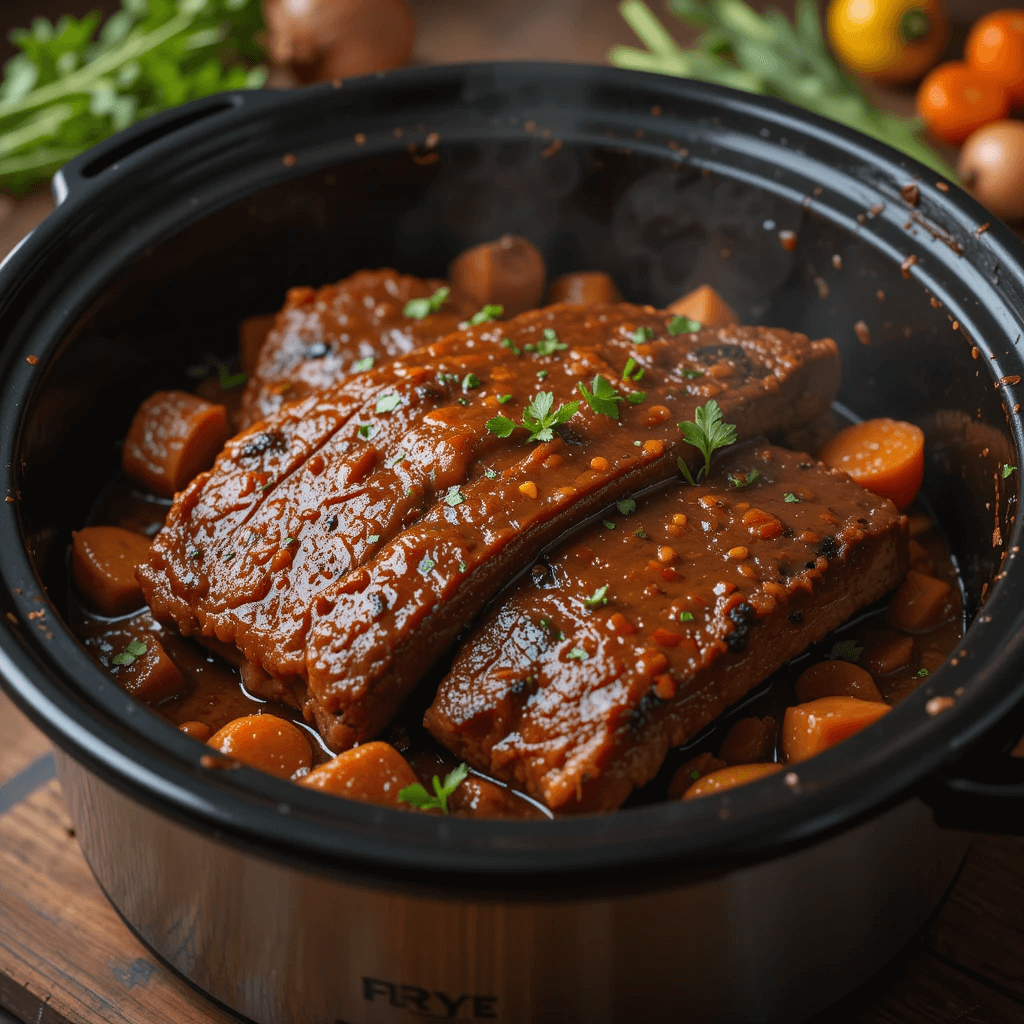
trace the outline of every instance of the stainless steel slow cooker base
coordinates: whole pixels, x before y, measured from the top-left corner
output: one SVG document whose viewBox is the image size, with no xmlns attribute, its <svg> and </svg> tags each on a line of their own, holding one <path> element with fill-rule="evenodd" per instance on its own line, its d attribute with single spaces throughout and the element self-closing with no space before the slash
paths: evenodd
<svg viewBox="0 0 1024 1024">
<path fill-rule="evenodd" d="M 216 999 L 260 1024 L 387 1024 L 426 1019 L 498 1020 L 504 1024 L 692 1020 L 707 1024 L 784 1024 L 803 1020 L 853 990 L 899 951 L 932 913 L 951 883 L 967 848 L 968 833 L 936 828 L 929 807 L 910 799 L 866 823 L 781 858 L 647 894 L 583 900 L 456 899 L 353 884 L 242 851 L 145 808 L 58 751 L 56 766 L 80 843 L 98 881 L 127 921 L 161 958 Z M 142 834 L 148 838 L 137 858 L 124 856 Z M 151 849 L 164 851 L 158 862 L 144 856 Z"/>
</svg>

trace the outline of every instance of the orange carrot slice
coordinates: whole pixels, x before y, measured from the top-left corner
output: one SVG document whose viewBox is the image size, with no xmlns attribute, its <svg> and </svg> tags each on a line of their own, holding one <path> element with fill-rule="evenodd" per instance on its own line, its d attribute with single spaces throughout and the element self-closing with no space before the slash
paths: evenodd
<svg viewBox="0 0 1024 1024">
<path fill-rule="evenodd" d="M 405 787 L 415 784 L 418 780 L 411 767 L 399 751 L 383 741 L 372 741 L 346 751 L 314 769 L 299 781 L 301 785 L 334 795 L 357 801 L 408 809 L 408 805 L 399 804 L 398 795 Z"/>
<path fill-rule="evenodd" d="M 208 745 L 248 765 L 281 778 L 288 778 L 301 768 L 309 768 L 312 760 L 310 743 L 303 731 L 289 721 L 270 715 L 254 715 L 237 718 L 228 723 L 210 737 Z"/>
<path fill-rule="evenodd" d="M 795 685 L 796 696 L 802 702 L 809 702 L 823 697 L 838 696 L 856 697 L 863 700 L 879 702 L 883 699 L 870 673 L 856 665 L 840 660 L 829 660 L 812 665 L 802 672 Z"/>
<path fill-rule="evenodd" d="M 882 497 L 889 498 L 902 511 L 912 503 L 920 488 L 924 473 L 924 433 L 915 424 L 884 418 L 865 421 L 846 428 L 834 436 L 820 452 L 820 458 L 828 465 L 846 472 L 863 487 Z"/>
<path fill-rule="evenodd" d="M 688 788 L 681 799 L 689 800 L 737 787 L 782 771 L 783 765 L 776 763 L 757 763 L 731 766 L 704 776 Z"/>
<path fill-rule="evenodd" d="M 804 761 L 834 746 L 878 720 L 892 709 L 886 704 L 847 696 L 829 696 L 787 709 L 782 729 L 782 752 L 787 762 L 794 763 Z"/>
<path fill-rule="evenodd" d="M 718 293 L 708 285 L 701 285 L 669 305 L 667 309 L 674 314 L 687 317 L 706 327 L 723 326 L 738 323 L 737 315 Z"/>
</svg>

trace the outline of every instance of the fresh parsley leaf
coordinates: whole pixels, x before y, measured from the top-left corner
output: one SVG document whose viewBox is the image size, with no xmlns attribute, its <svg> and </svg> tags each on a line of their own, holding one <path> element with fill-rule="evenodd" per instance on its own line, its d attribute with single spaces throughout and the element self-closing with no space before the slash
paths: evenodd
<svg viewBox="0 0 1024 1024">
<path fill-rule="evenodd" d="M 639 404 L 646 400 L 646 392 L 639 391 L 628 394 L 627 399 L 629 403 L 635 405 Z"/>
<path fill-rule="evenodd" d="M 1004 464 L 1002 467 L 1002 478 L 1007 479 L 1015 471 L 1017 467 L 1009 464 Z"/>
<path fill-rule="evenodd" d="M 507 337 L 503 337 L 500 343 L 501 347 L 511 350 L 514 355 L 518 356 L 522 354 L 522 351 Z"/>
<path fill-rule="evenodd" d="M 538 392 L 523 413 L 523 424 L 530 432 L 527 441 L 551 441 L 554 436 L 553 428 L 567 421 L 578 411 L 579 402 L 564 403 L 557 410 L 553 409 L 554 397 L 553 392 Z M 488 421 L 487 429 L 501 437 L 508 436 L 515 424 L 506 417 L 502 416 Z M 493 429 L 491 424 L 496 424 L 500 429 Z M 512 424 L 507 429 L 505 424 Z"/>
<path fill-rule="evenodd" d="M 691 612 L 687 611 L 683 611 L 679 614 L 678 618 L 680 622 L 688 622 L 694 620 L 694 616 Z"/>
<path fill-rule="evenodd" d="M 784 492 L 784 499 L 786 503 L 800 503 L 801 499 L 791 492 Z"/>
<path fill-rule="evenodd" d="M 667 326 L 670 335 L 675 336 L 684 333 L 691 333 L 701 330 L 702 326 L 701 324 L 685 316 L 674 316 L 669 322 Z"/>
<path fill-rule="evenodd" d="M 286 547 L 297 543 L 297 541 L 294 537 L 289 536 L 284 539 L 283 544 Z"/>
<path fill-rule="evenodd" d="M 502 415 L 491 418 L 486 424 L 486 429 L 493 434 L 500 438 L 504 438 L 511 435 L 516 425 L 514 421 L 508 417 Z"/>
<path fill-rule="evenodd" d="M 449 814 L 448 799 L 469 774 L 468 767 L 464 762 L 447 775 L 442 785 L 437 775 L 433 775 L 432 784 L 435 793 L 431 794 L 418 782 L 403 788 L 398 795 L 398 801 L 422 810 L 439 809 L 445 814 Z"/>
<path fill-rule="evenodd" d="M 558 351 L 562 351 L 568 348 L 567 344 L 563 343 L 558 339 L 557 334 L 552 328 L 544 328 L 542 340 L 536 343 L 535 350 L 537 355 L 546 356 L 551 355 Z"/>
<path fill-rule="evenodd" d="M 686 379 L 691 380 L 701 378 L 704 376 L 703 372 L 689 367 L 684 367 L 680 369 L 680 374 Z"/>
<path fill-rule="evenodd" d="M 612 521 L 608 520 L 601 520 L 606 529 L 613 530 L 616 528 L 616 524 Z"/>
<path fill-rule="evenodd" d="M 917 678 L 925 678 L 930 674 L 928 668 L 920 668 L 916 674 Z"/>
<path fill-rule="evenodd" d="M 641 380 L 644 374 L 645 370 L 643 366 L 636 363 L 633 357 L 629 357 L 623 370 L 622 379 L 637 382 Z"/>
<path fill-rule="evenodd" d="M 445 504 L 454 508 L 461 504 L 465 501 L 465 496 L 461 493 L 459 485 L 454 485 L 448 488 L 444 500 Z"/>
<path fill-rule="evenodd" d="M 685 461 L 680 458 L 676 461 L 683 475 L 691 485 L 706 478 L 710 470 L 711 456 L 714 451 L 735 443 L 737 437 L 735 425 L 723 423 L 721 410 L 717 402 L 713 399 L 695 410 L 695 421 L 680 422 L 678 426 L 687 442 L 700 451 L 705 460 L 703 467 L 699 470 L 695 482 Z"/>
<path fill-rule="evenodd" d="M 512 398 L 512 394 L 506 394 L 497 396 L 497 402 L 502 405 L 507 404 Z"/>
<path fill-rule="evenodd" d="M 460 573 L 466 572 L 467 568 L 467 563 L 460 561 L 458 564 L 458 569 Z"/>
<path fill-rule="evenodd" d="M 367 543 L 373 544 L 379 542 L 380 538 L 380 534 L 375 534 L 367 536 Z"/>
<path fill-rule="evenodd" d="M 417 568 L 419 573 L 425 577 L 431 573 L 436 566 L 436 562 L 427 555 L 425 555 L 421 560 Z"/>
<path fill-rule="evenodd" d="M 464 390 L 469 390 L 477 388 L 481 386 L 481 381 L 474 374 L 470 373 L 462 379 L 462 386 Z"/>
<path fill-rule="evenodd" d="M 634 531 L 634 536 L 640 539 L 648 539 L 648 536 L 645 531 L 645 530 L 641 527 Z"/>
<path fill-rule="evenodd" d="M 503 311 L 503 305 L 492 304 L 488 304 L 472 316 L 470 320 L 460 324 L 460 327 L 475 326 L 485 323 L 492 322 L 502 315 Z"/>
<path fill-rule="evenodd" d="M 582 382 L 577 383 L 578 389 L 592 410 L 598 414 L 605 415 L 613 419 L 619 419 L 619 409 L 618 404 L 623 398 L 603 376 L 596 374 L 592 383 L 590 392 Z"/>
<path fill-rule="evenodd" d="M 357 432 L 359 437 L 365 440 L 371 440 L 379 430 L 379 426 L 375 424 L 363 424 L 365 425 L 360 425 Z"/>
<path fill-rule="evenodd" d="M 134 663 L 138 658 L 147 653 L 148 645 L 144 642 L 136 640 L 131 640 L 121 652 L 113 657 L 112 661 L 113 665 L 128 666 Z"/>
<path fill-rule="evenodd" d="M 230 390 L 243 384 L 248 380 L 248 374 L 244 372 L 239 372 L 234 374 L 230 374 L 226 365 L 222 363 L 218 363 L 218 383 L 221 390 Z"/>
<path fill-rule="evenodd" d="M 486 468 L 484 476 L 488 479 L 496 479 L 498 475 L 496 471 L 490 468 Z"/>
<path fill-rule="evenodd" d="M 654 331 L 648 327 L 639 327 L 632 333 L 631 338 L 632 341 L 637 344 L 642 344 L 650 340 L 654 337 Z"/>
<path fill-rule="evenodd" d="M 596 590 L 590 597 L 584 598 L 584 605 L 589 609 L 593 609 L 602 606 L 607 605 L 609 585 L 606 584 Z"/>
<path fill-rule="evenodd" d="M 836 641 L 827 657 L 828 660 L 842 660 L 854 663 L 858 663 L 863 651 L 863 647 L 857 644 L 855 640 Z"/>
<path fill-rule="evenodd" d="M 549 371 L 545 369 L 536 372 L 536 376 L 539 381 L 543 381 L 549 375 Z"/>
<path fill-rule="evenodd" d="M 406 453 L 400 453 L 393 458 L 390 462 L 386 464 L 388 468 L 393 468 L 398 465 L 404 461 L 406 457 Z"/>
<path fill-rule="evenodd" d="M 633 499 L 625 499 L 617 503 L 617 508 L 621 515 L 628 515 L 636 511 L 636 501 Z"/>
<path fill-rule="evenodd" d="M 567 657 L 570 659 L 582 661 L 587 660 L 589 656 L 585 649 L 579 647 L 575 647 L 568 653 Z"/>
<path fill-rule="evenodd" d="M 351 372 L 356 373 L 368 372 L 374 365 L 374 356 L 368 356 L 358 360 L 352 365 Z"/>
<path fill-rule="evenodd" d="M 400 395 L 393 393 L 388 393 L 377 398 L 375 409 L 376 413 L 389 413 L 395 410 L 402 405 L 402 399 Z"/>
<path fill-rule="evenodd" d="M 450 288 L 446 286 L 441 286 L 429 297 L 416 298 L 408 300 L 403 308 L 403 315 L 407 318 L 422 320 L 431 314 L 439 312 L 450 293 Z"/>
<path fill-rule="evenodd" d="M 760 476 L 758 469 L 752 469 L 743 474 L 730 474 L 728 478 L 731 486 L 737 489 L 741 489 L 753 484 Z"/>
</svg>

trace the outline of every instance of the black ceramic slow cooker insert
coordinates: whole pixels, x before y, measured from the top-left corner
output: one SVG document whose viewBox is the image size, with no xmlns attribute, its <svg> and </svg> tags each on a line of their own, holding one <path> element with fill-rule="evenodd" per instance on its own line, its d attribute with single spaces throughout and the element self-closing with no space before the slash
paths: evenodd
<svg viewBox="0 0 1024 1024">
<path fill-rule="evenodd" d="M 850 990 L 898 950 L 936 905 L 963 856 L 964 827 L 1024 832 L 1024 772 L 1005 752 L 1024 729 L 1019 501 L 1020 466 L 1024 248 L 967 195 L 885 146 L 787 105 L 707 85 L 610 69 L 551 64 L 502 64 L 414 69 L 292 92 L 221 94 L 139 124 L 74 160 L 54 180 L 60 206 L 0 267 L 2 360 L 0 554 L 5 622 L 0 634 L 0 670 L 14 699 L 56 743 L 62 784 L 82 846 L 98 880 L 129 925 L 170 965 L 232 1010 L 260 1022 L 399 1021 L 436 1017 L 517 1021 L 662 1019 L 699 1009 L 701 1021 L 798 1021 Z M 860 417 L 887 415 L 920 423 L 928 438 L 925 489 L 961 568 L 970 627 L 960 648 L 918 691 L 870 729 L 791 772 L 714 797 L 550 822 L 439 819 L 334 799 L 246 769 L 223 773 L 200 765 L 204 748 L 128 697 L 93 663 L 66 627 L 66 544 L 118 463 L 118 444 L 139 401 L 156 389 L 186 385 L 185 369 L 208 353 L 233 352 L 239 320 L 278 308 L 288 286 L 329 282 L 365 266 L 439 277 L 459 250 L 505 232 L 525 235 L 542 249 L 552 275 L 579 269 L 608 270 L 628 300 L 663 305 L 702 282 L 716 287 L 742 319 L 837 338 L 843 355 L 842 405 Z M 807 901 L 808 879 L 835 894 L 826 907 Z M 779 231 L 797 234 L 795 251 L 780 246 Z"/>
</svg>

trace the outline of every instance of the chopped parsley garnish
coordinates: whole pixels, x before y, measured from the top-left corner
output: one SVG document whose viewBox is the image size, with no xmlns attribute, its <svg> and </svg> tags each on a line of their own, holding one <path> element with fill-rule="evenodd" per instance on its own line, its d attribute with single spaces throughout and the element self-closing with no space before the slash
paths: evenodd
<svg viewBox="0 0 1024 1024">
<path fill-rule="evenodd" d="M 628 394 L 627 398 L 628 402 L 634 405 L 639 404 L 646 400 L 646 392 L 639 391 Z"/>
<path fill-rule="evenodd" d="M 544 617 L 539 620 L 539 626 L 544 629 L 550 628 L 551 622 L 549 618 Z"/>
<path fill-rule="evenodd" d="M 121 652 L 113 657 L 112 664 L 122 666 L 128 666 L 134 663 L 138 658 L 147 653 L 148 647 L 146 643 L 138 640 L 131 640 Z"/>
<path fill-rule="evenodd" d="M 742 489 L 752 484 L 758 479 L 760 475 L 758 470 L 752 469 L 743 474 L 730 474 L 728 478 L 731 486 L 737 489 Z"/>
<path fill-rule="evenodd" d="M 691 612 L 687 611 L 683 611 L 679 614 L 678 618 L 680 622 L 688 622 L 694 620 L 694 616 Z"/>
<path fill-rule="evenodd" d="M 422 320 L 432 313 L 438 312 L 450 294 L 450 288 L 446 286 L 441 286 L 429 297 L 409 299 L 403 308 L 403 315 L 408 318 Z"/>
<path fill-rule="evenodd" d="M 930 674 L 928 668 L 920 668 L 916 674 L 917 678 L 922 678 L 926 677 Z"/>
<path fill-rule="evenodd" d="M 268 490 L 273 487 L 276 482 L 276 477 L 272 476 L 268 481 L 260 486 L 260 491 L 264 492 Z"/>
<path fill-rule="evenodd" d="M 235 556 L 235 552 L 229 550 L 223 557 L 223 561 L 228 561 L 232 560 Z"/>
<path fill-rule="evenodd" d="M 584 598 L 584 603 L 587 608 L 592 609 L 608 604 L 608 595 L 609 585 L 605 585 L 596 589 L 594 593 L 590 597 Z"/>
<path fill-rule="evenodd" d="M 496 304 L 488 304 L 472 316 L 470 320 L 462 323 L 459 327 L 474 326 L 493 321 L 502 315 L 504 306 Z"/>
<path fill-rule="evenodd" d="M 444 500 L 445 504 L 453 508 L 461 504 L 465 501 L 465 496 L 461 493 L 459 485 L 454 485 L 448 488 Z"/>
<path fill-rule="evenodd" d="M 244 383 L 248 380 L 248 374 L 244 372 L 240 372 L 233 374 L 228 374 L 228 368 L 222 363 L 218 363 L 218 383 L 221 390 L 230 390 Z"/>
<path fill-rule="evenodd" d="M 420 562 L 417 568 L 421 575 L 426 576 L 436 567 L 436 562 L 427 555 L 425 555 Z"/>
<path fill-rule="evenodd" d="M 521 350 L 507 337 L 503 337 L 500 343 L 501 347 L 511 350 L 514 355 L 518 356 L 522 354 Z"/>
<path fill-rule="evenodd" d="M 481 382 L 478 377 L 471 373 L 469 373 L 462 379 L 462 386 L 464 390 L 469 390 L 477 388 L 481 386 Z"/>
<path fill-rule="evenodd" d="M 567 654 L 567 658 L 582 661 L 588 659 L 589 655 L 585 650 L 579 647 L 575 647 Z"/>
<path fill-rule="evenodd" d="M 351 372 L 356 373 L 368 372 L 374 365 L 374 356 L 367 356 L 356 361 L 351 368 Z"/>
<path fill-rule="evenodd" d="M 405 460 L 407 454 L 403 453 L 399 453 L 391 462 L 387 464 L 389 468 L 393 468 Z"/>
<path fill-rule="evenodd" d="M 621 515 L 628 515 L 632 513 L 636 510 L 636 501 L 633 499 L 626 499 L 617 503 L 617 508 Z"/>
<path fill-rule="evenodd" d="M 608 416 L 613 419 L 619 419 L 619 409 L 618 404 L 623 398 L 603 376 L 596 374 L 592 383 L 590 392 L 582 382 L 577 383 L 578 389 L 590 407 L 595 413 Z"/>
<path fill-rule="evenodd" d="M 197 548 L 192 548 L 188 553 L 188 557 L 193 560 L 197 559 L 201 557 L 201 551 Z"/>
<path fill-rule="evenodd" d="M 648 539 L 648 536 L 645 531 L 642 527 L 641 527 L 634 531 L 634 536 L 640 539 Z"/>
<path fill-rule="evenodd" d="M 399 407 L 402 403 L 402 399 L 400 395 L 393 393 L 382 395 L 377 399 L 375 409 L 376 413 L 390 413 Z"/>
<path fill-rule="evenodd" d="M 380 538 L 380 534 L 375 534 L 367 536 L 367 542 L 371 544 L 379 542 Z"/>
<path fill-rule="evenodd" d="M 686 379 L 691 380 L 703 377 L 703 372 L 689 367 L 684 367 L 680 369 L 681 375 Z"/>
<path fill-rule="evenodd" d="M 507 403 L 512 400 L 512 394 L 505 394 L 497 396 L 497 402 L 502 405 Z"/>
<path fill-rule="evenodd" d="M 632 357 L 629 357 L 623 370 L 622 379 L 637 382 L 641 380 L 645 371 L 644 367 L 636 363 Z"/>
<path fill-rule="evenodd" d="M 432 783 L 434 794 L 429 794 L 422 784 L 418 782 L 403 788 L 398 795 L 398 801 L 422 810 L 439 809 L 445 814 L 449 814 L 448 799 L 469 774 L 469 767 L 463 763 L 446 776 L 443 785 L 436 774 L 433 778 Z"/>
<path fill-rule="evenodd" d="M 555 331 L 551 328 L 544 328 L 542 340 L 536 343 L 535 350 L 537 355 L 546 356 L 551 355 L 558 351 L 566 350 L 568 346 L 559 340 Z"/>
<path fill-rule="evenodd" d="M 490 468 L 486 468 L 484 474 L 487 479 L 496 479 L 498 475 L 496 471 Z"/>
<path fill-rule="evenodd" d="M 539 381 L 543 381 L 549 374 L 549 370 L 541 370 L 536 372 L 536 376 Z"/>
<path fill-rule="evenodd" d="M 601 520 L 606 529 L 613 530 L 616 528 L 616 524 L 612 521 L 608 520 Z"/>
<path fill-rule="evenodd" d="M 632 341 L 637 344 L 641 344 L 651 340 L 654 336 L 654 331 L 648 327 L 639 327 L 632 333 L 631 338 Z"/>
<path fill-rule="evenodd" d="M 863 651 L 863 647 L 857 644 L 855 640 L 844 640 L 834 644 L 827 658 L 829 660 L 842 660 L 854 663 L 858 663 Z"/>
<path fill-rule="evenodd" d="M 786 503 L 800 503 L 801 499 L 791 492 L 784 492 L 784 499 Z"/>
<path fill-rule="evenodd" d="M 523 426 L 530 431 L 527 441 L 551 441 L 554 436 L 553 428 L 567 421 L 578 411 L 579 402 L 567 403 L 554 410 L 554 394 L 550 392 L 539 392 L 523 412 Z M 516 427 L 515 422 L 506 416 L 498 416 L 489 420 L 486 425 L 487 430 L 501 438 L 508 437 Z"/>
<path fill-rule="evenodd" d="M 677 424 L 686 440 L 704 455 L 705 462 L 698 472 L 695 480 L 683 458 L 677 458 L 677 464 L 686 481 L 692 485 L 706 478 L 710 470 L 711 456 L 714 451 L 735 443 L 737 437 L 735 425 L 723 423 L 721 409 L 715 400 L 711 399 L 702 407 L 695 409 L 695 421 L 687 421 Z"/>
<path fill-rule="evenodd" d="M 358 433 L 359 437 L 365 440 L 370 440 L 379 431 L 379 426 L 374 424 L 363 424 L 358 429 Z"/>
<path fill-rule="evenodd" d="M 1017 467 L 1009 464 L 1004 464 L 1002 467 L 1002 478 L 1007 479 L 1015 471 Z"/>
<path fill-rule="evenodd" d="M 675 336 L 684 333 L 691 333 L 701 330 L 702 324 L 684 316 L 675 316 L 669 322 L 667 326 L 670 335 Z"/>
<path fill-rule="evenodd" d="M 297 543 L 296 539 L 290 536 L 285 538 L 283 542 L 284 546 L 289 546 Z"/>
<path fill-rule="evenodd" d="M 467 563 L 460 561 L 458 564 L 458 570 L 462 573 L 466 572 L 467 568 Z"/>
</svg>

